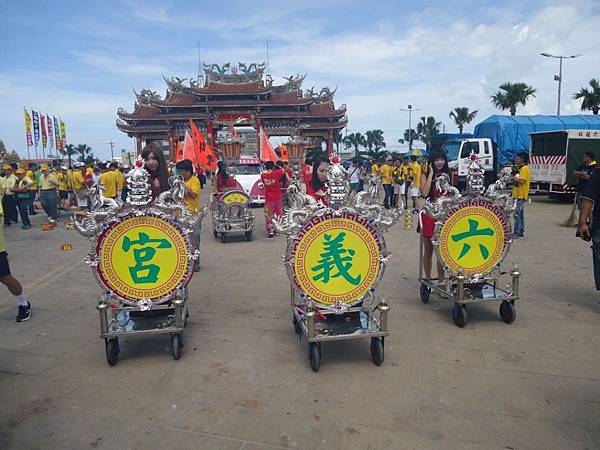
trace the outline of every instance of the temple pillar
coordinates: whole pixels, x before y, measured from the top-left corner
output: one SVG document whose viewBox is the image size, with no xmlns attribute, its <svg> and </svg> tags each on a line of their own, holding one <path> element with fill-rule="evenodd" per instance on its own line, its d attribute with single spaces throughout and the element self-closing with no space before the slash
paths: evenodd
<svg viewBox="0 0 600 450">
<path fill-rule="evenodd" d="M 327 134 L 326 154 L 328 158 L 330 157 L 333 152 L 333 146 L 334 140 L 333 135 L 333 131 L 334 130 L 330 129 Z"/>
<path fill-rule="evenodd" d="M 139 134 L 135 136 L 136 142 L 136 155 L 139 156 L 141 155 L 142 147 L 142 140 L 140 135 Z"/>
</svg>

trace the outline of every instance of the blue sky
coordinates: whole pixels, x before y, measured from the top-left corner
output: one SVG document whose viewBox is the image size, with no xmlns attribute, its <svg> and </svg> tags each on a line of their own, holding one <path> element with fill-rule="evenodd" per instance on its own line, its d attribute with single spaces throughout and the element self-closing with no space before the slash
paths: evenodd
<svg viewBox="0 0 600 450">
<path fill-rule="evenodd" d="M 600 2 L 577 0 L 568 2 L 536 1 L 432 1 L 410 2 L 388 1 L 230 1 L 226 2 L 140 1 L 132 0 L 93 2 L 0 0 L 0 137 L 8 147 L 26 155 L 22 106 L 61 116 L 66 122 L 69 143 L 88 143 L 101 158 L 109 157 L 109 140 L 116 142 L 117 148 L 133 149 L 134 143 L 115 127 L 117 107 L 132 109 L 134 100 L 132 89 L 150 88 L 164 95 L 166 87 L 161 76 L 195 77 L 198 64 L 197 44 L 199 40 L 204 62 L 258 62 L 266 60 L 266 41 L 269 40 L 271 73 L 276 81 L 292 74 L 309 72 L 303 88 L 340 85 L 335 100 L 348 106 L 349 132 L 382 128 L 390 149 L 400 149 L 397 140 L 408 125 L 407 115 L 397 110 L 410 103 L 419 110 L 415 116 L 432 115 L 444 123 L 447 131 L 457 130 L 447 115 L 454 106 L 466 106 L 479 111 L 476 122 L 495 112 L 488 99 L 504 81 L 522 81 L 537 87 L 537 98 L 520 112 L 535 114 L 555 114 L 557 85 L 553 80 L 559 62 L 538 56 L 541 51 L 566 54 L 581 53 L 581 58 L 564 62 L 562 114 L 578 113 L 578 105 L 570 96 L 593 77 L 600 78 Z"/>
</svg>

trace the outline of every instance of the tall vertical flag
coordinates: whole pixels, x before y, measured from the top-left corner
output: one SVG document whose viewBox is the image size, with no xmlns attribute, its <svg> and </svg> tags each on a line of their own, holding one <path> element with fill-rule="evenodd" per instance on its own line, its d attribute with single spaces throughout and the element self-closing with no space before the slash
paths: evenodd
<svg viewBox="0 0 600 450">
<path fill-rule="evenodd" d="M 57 118 L 53 116 L 55 140 L 55 146 L 57 150 L 62 152 L 61 139 L 59 124 Z"/>
<path fill-rule="evenodd" d="M 216 171 L 217 168 L 218 158 L 204 136 L 197 127 L 194 122 L 190 119 L 190 129 L 191 129 L 194 146 L 197 154 L 197 163 L 202 166 L 211 171 Z"/>
<path fill-rule="evenodd" d="M 259 133 L 260 133 L 260 161 L 268 161 L 277 162 L 279 159 L 272 146 L 269 141 L 268 137 L 264 131 L 261 126 Z"/>
<path fill-rule="evenodd" d="M 34 133 L 34 144 L 37 148 L 40 138 L 40 129 L 39 116 L 38 112 L 32 110 L 33 131 Z"/>
<path fill-rule="evenodd" d="M 45 149 L 47 145 L 47 133 L 46 122 L 46 118 L 43 113 L 40 113 L 40 121 L 41 129 L 42 141 L 42 145 L 43 149 Z"/>
<path fill-rule="evenodd" d="M 195 169 L 198 164 L 197 153 L 195 147 L 194 142 L 188 131 L 186 130 L 184 143 L 183 147 L 183 151 L 182 160 L 185 159 L 191 160 Z"/>
<path fill-rule="evenodd" d="M 48 143 L 49 153 L 52 153 L 51 152 L 54 147 L 54 134 L 52 117 L 49 115 L 46 116 L 48 131 Z"/>
<path fill-rule="evenodd" d="M 64 121 L 63 121 L 61 117 L 60 122 L 60 126 L 62 142 L 62 149 L 64 150 L 66 146 L 66 129 Z"/>
<path fill-rule="evenodd" d="M 24 108 L 25 121 L 26 139 L 28 150 L 33 145 L 32 134 L 32 121 L 31 116 L 25 107 Z"/>
</svg>

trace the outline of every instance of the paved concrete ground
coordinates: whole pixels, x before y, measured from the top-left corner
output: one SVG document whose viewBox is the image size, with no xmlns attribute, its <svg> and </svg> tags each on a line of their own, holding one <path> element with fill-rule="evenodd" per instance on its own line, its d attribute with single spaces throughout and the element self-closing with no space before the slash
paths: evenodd
<svg viewBox="0 0 600 450">
<path fill-rule="evenodd" d="M 122 340 L 120 360 L 115 368 L 107 365 L 95 307 L 99 287 L 82 261 L 88 242 L 74 232 L 59 228 L 54 231 L 8 229 L 6 235 L 12 269 L 23 282 L 35 308 L 31 322 L 15 324 L 16 307 L 5 289 L 0 292 L 0 448 L 229 449 L 297 448 L 310 449 L 600 449 L 600 297 L 593 288 L 590 247 L 574 237 L 575 230 L 557 226 L 567 217 L 571 206 L 539 200 L 527 206 L 527 237 L 515 244 L 507 260 L 519 262 L 523 275 L 516 322 L 508 326 L 499 320 L 498 303 L 470 307 L 468 327 L 459 330 L 451 321 L 449 303 L 435 296 L 429 306 L 419 302 L 417 278 L 417 234 L 399 224 L 385 236 L 394 257 L 380 289 L 391 298 L 390 337 L 386 342 L 386 361 L 380 368 L 369 361 L 367 340 L 324 344 L 321 371 L 315 375 L 308 366 L 305 341 L 299 342 L 289 322 L 288 282 L 280 257 L 285 246 L 282 238 L 267 240 L 262 229 L 262 210 L 256 210 L 259 225 L 255 241 L 222 244 L 212 238 L 209 219 L 205 220 L 202 245 L 202 271 L 191 281 L 191 313 L 182 360 L 172 360 L 167 336 Z M 73 243 L 74 251 L 61 251 L 60 243 Z"/>
</svg>

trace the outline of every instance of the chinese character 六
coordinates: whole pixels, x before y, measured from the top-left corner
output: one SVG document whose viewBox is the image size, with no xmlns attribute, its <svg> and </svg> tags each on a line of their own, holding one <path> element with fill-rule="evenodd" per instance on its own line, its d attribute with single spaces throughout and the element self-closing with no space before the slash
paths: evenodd
<svg viewBox="0 0 600 450">
<path fill-rule="evenodd" d="M 151 239 L 146 233 L 138 232 L 138 240 L 132 240 L 125 235 L 122 246 L 123 251 L 127 252 L 135 246 L 139 246 L 142 248 L 133 248 L 133 253 L 136 264 L 128 268 L 134 283 L 153 283 L 157 282 L 160 270 L 160 266 L 148 262 L 152 260 L 156 254 L 156 249 L 162 249 L 171 248 L 172 244 L 167 239 Z M 154 247 L 150 244 L 159 244 Z"/>
<path fill-rule="evenodd" d="M 451 236 L 451 237 L 454 242 L 458 242 L 472 237 L 479 236 L 493 236 L 495 231 L 491 228 L 478 229 L 479 223 L 477 220 L 472 219 L 468 219 L 469 226 L 469 230 L 465 232 L 455 234 Z M 461 252 L 458 259 L 460 259 L 466 255 L 471 249 L 471 245 L 465 242 L 462 247 Z M 487 247 L 480 243 L 478 245 L 482 256 L 485 260 L 489 257 L 489 251 Z"/>
<path fill-rule="evenodd" d="M 343 241 L 346 235 L 345 231 L 340 233 L 334 237 L 330 234 L 324 234 L 323 252 L 320 255 L 321 259 L 319 260 L 317 265 L 310 269 L 314 272 L 321 272 L 313 277 L 314 281 L 322 280 L 323 283 L 328 283 L 331 278 L 337 278 L 341 276 L 347 281 L 353 285 L 357 285 L 361 282 L 362 275 L 359 274 L 357 277 L 353 277 L 349 272 L 352 267 L 352 260 L 355 254 L 355 250 L 343 248 Z M 334 267 L 338 272 L 332 273 Z"/>
</svg>

